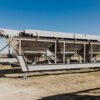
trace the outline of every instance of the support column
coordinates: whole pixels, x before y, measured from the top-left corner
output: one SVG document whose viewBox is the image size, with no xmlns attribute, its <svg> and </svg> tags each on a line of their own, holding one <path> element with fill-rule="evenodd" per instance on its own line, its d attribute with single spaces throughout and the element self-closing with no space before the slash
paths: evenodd
<svg viewBox="0 0 100 100">
<path fill-rule="evenodd" d="M 19 40 L 19 54 L 20 56 L 22 52 L 21 51 L 21 40 Z"/>
<path fill-rule="evenodd" d="M 10 43 L 8 49 L 8 54 L 10 55 L 11 54 L 10 50 L 11 48 L 10 47 Z"/>
<path fill-rule="evenodd" d="M 84 44 L 84 63 L 86 63 L 86 44 Z"/>
<path fill-rule="evenodd" d="M 93 52 L 93 44 L 91 44 L 91 62 L 92 64 Z"/>
<path fill-rule="evenodd" d="M 63 64 L 65 64 L 65 41 L 63 44 Z"/>
<path fill-rule="evenodd" d="M 57 44 L 55 40 L 55 63 L 56 65 L 57 53 Z"/>
</svg>

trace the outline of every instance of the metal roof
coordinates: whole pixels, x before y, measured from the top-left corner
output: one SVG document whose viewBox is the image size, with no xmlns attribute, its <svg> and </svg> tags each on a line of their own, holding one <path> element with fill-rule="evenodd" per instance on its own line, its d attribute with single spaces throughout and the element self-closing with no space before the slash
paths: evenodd
<svg viewBox="0 0 100 100">
<path fill-rule="evenodd" d="M 96 40 L 100 41 L 100 35 L 95 35 L 81 34 L 74 33 L 60 32 L 44 31 L 38 30 L 29 30 L 27 29 L 23 30 L 19 30 L 5 29 L 0 29 L 0 34 L 2 31 L 3 35 L 7 35 L 12 37 L 16 36 L 20 36 L 19 35 L 20 32 L 24 32 L 28 34 L 33 34 L 33 36 L 46 37 L 62 38 L 76 39 L 83 39 L 92 40 Z"/>
</svg>

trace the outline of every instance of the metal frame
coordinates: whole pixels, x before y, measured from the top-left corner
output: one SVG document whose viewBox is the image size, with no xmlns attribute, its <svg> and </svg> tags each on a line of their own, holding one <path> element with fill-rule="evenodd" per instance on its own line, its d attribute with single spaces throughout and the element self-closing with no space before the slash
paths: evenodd
<svg viewBox="0 0 100 100">
<path fill-rule="evenodd" d="M 91 51 L 89 52 L 88 52 L 91 56 L 91 64 L 92 62 L 93 54 L 96 54 L 94 53 L 99 54 L 100 52 L 93 52 L 93 45 L 100 45 L 100 43 L 96 43 L 87 41 L 84 41 L 80 42 L 76 40 L 77 41 L 69 41 L 63 40 L 59 40 L 59 43 L 63 43 L 63 52 L 57 52 L 57 42 L 56 44 L 57 40 L 52 39 L 54 40 L 50 39 L 51 40 L 43 39 L 42 39 L 38 37 L 37 39 L 33 38 L 35 39 L 27 38 L 15 38 L 20 41 L 19 44 L 19 54 L 21 54 L 21 41 L 25 40 L 26 41 L 36 41 L 47 42 L 51 42 L 55 44 L 55 50 L 54 55 L 55 53 L 55 58 L 54 63 L 57 64 L 57 60 L 56 62 L 57 57 L 57 53 L 62 53 L 63 55 L 63 59 L 62 60 L 64 65 L 65 63 L 65 57 L 66 53 L 70 53 L 69 54 L 73 52 L 66 52 L 65 47 L 66 44 L 71 44 L 69 43 L 73 44 L 71 43 L 78 44 L 83 44 L 84 48 L 84 63 L 86 63 L 86 44 L 89 44 L 90 42 L 91 48 L 90 46 Z M 44 50 L 43 52 L 45 52 Z M 73 53 L 74 55 L 74 52 Z"/>
<path fill-rule="evenodd" d="M 27 75 L 26 74 L 27 72 L 36 71 L 48 71 L 52 70 L 50 71 L 55 70 L 59 70 L 72 69 L 85 68 L 91 68 L 100 67 L 100 63 L 93 63 L 89 64 L 91 63 L 83 64 L 66 64 L 68 65 L 64 64 L 52 65 L 27 65 L 23 56 L 22 55 L 18 55 L 20 56 L 17 56 L 17 58 L 22 70 L 24 73 L 24 79 L 27 79 Z M 23 63 L 25 64 L 20 64 Z M 20 58 L 21 56 L 21 60 Z"/>
</svg>

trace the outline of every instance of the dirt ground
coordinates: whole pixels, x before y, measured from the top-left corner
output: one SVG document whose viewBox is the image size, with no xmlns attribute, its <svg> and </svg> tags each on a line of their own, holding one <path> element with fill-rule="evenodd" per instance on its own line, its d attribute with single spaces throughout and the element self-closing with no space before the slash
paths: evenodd
<svg viewBox="0 0 100 100">
<path fill-rule="evenodd" d="M 23 75 L 20 70 L 17 70 L 17 68 L 14 72 L 13 69 L 11 67 L 7 66 L 1 66 L 0 69 L 0 100 L 100 100 L 100 70 L 99 68 L 93 69 L 87 69 L 69 70 L 60 71 L 46 72 L 37 72 L 27 73 L 28 77 L 27 80 L 23 80 L 22 77 Z"/>
</svg>

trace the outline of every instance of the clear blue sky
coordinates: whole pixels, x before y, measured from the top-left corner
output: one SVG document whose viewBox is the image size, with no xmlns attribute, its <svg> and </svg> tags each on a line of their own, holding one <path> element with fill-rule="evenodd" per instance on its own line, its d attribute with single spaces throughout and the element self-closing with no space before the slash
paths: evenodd
<svg viewBox="0 0 100 100">
<path fill-rule="evenodd" d="M 0 0 L 0 27 L 3 28 L 22 29 L 33 29 L 48 30 L 53 31 L 70 32 L 81 33 L 96 34 L 100 34 L 100 0 Z"/>
</svg>

